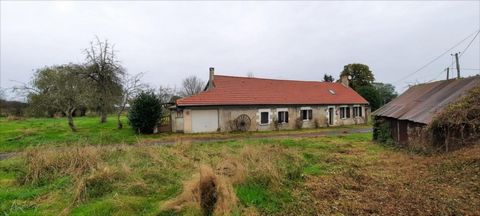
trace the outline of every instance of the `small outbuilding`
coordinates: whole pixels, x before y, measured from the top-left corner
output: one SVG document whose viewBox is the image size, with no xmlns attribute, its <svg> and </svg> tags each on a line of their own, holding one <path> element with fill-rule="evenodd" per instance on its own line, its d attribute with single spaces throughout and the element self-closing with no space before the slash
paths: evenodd
<svg viewBox="0 0 480 216">
<path fill-rule="evenodd" d="M 175 106 L 171 107 L 172 131 L 188 133 L 238 131 L 256 131 L 322 127 L 340 125 L 361 124 L 366 123 L 369 115 L 368 102 L 348 86 L 348 80 L 346 76 L 338 83 L 311 81 L 282 80 L 248 77 L 239 77 L 219 75 L 214 75 L 214 69 L 210 68 L 209 82 L 203 91 L 195 95 L 177 100 Z"/>
<path fill-rule="evenodd" d="M 419 84 L 411 87 L 405 92 L 395 99 L 372 113 L 375 122 L 374 127 L 374 139 L 379 139 L 385 135 L 385 129 L 394 142 L 402 146 L 435 146 L 449 148 L 449 141 L 451 146 L 457 146 L 469 139 L 473 139 L 478 136 L 479 128 L 480 124 L 478 122 L 480 116 L 478 105 L 480 98 L 477 94 L 480 89 L 480 75 L 471 77 L 439 81 L 429 83 Z"/>
</svg>

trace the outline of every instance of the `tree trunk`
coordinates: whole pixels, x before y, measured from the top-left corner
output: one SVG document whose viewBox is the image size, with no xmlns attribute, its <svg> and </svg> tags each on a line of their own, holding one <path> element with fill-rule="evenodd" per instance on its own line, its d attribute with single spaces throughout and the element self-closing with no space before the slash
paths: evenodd
<svg viewBox="0 0 480 216">
<path fill-rule="evenodd" d="M 73 119 L 72 112 L 67 112 L 67 116 L 68 124 L 72 131 L 73 132 L 77 132 L 77 129 L 74 123 Z"/>
<path fill-rule="evenodd" d="M 104 85 L 102 85 L 102 95 L 100 99 L 100 114 L 101 116 L 100 123 L 106 123 L 107 119 L 107 108 L 106 103 L 107 105 L 106 98 L 107 93 L 106 88 L 108 88 Z"/>
<path fill-rule="evenodd" d="M 123 127 L 123 125 L 120 119 L 122 111 L 121 111 L 119 112 L 118 113 L 117 118 L 118 122 L 117 125 L 117 129 L 122 129 Z"/>
<path fill-rule="evenodd" d="M 100 123 L 106 123 L 107 119 L 107 115 L 106 111 L 102 110 L 101 112 L 101 116 Z"/>
<path fill-rule="evenodd" d="M 127 94 L 124 99 L 121 107 L 120 108 L 119 112 L 118 110 L 117 119 L 118 120 L 117 127 L 118 129 L 122 129 L 123 127 L 123 125 L 120 119 L 122 113 L 125 109 L 127 101 L 128 95 L 129 94 Z"/>
</svg>

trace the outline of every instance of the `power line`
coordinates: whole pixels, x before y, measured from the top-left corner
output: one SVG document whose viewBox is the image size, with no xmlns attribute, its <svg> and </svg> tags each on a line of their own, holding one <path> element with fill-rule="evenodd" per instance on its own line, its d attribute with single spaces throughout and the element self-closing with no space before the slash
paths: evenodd
<svg viewBox="0 0 480 216">
<path fill-rule="evenodd" d="M 477 30 L 469 35 L 465 38 L 463 39 L 452 47 L 447 50 L 421 67 L 413 72 L 404 77 L 399 80 L 395 81 L 394 84 L 404 80 L 414 74 L 422 70 L 427 67 L 434 62 L 439 59 L 443 56 L 449 52 L 453 49 L 461 44 L 469 38 L 476 33 L 476 37 L 480 31 L 480 30 Z M 469 46 L 471 44 L 470 42 Z M 468 45 L 467 48 L 469 47 Z"/>
<path fill-rule="evenodd" d="M 480 32 L 480 30 L 479 30 L 472 40 L 470 42 L 465 49 L 461 52 L 459 57 L 461 57 L 466 51 L 470 46 L 479 34 Z"/>
<path fill-rule="evenodd" d="M 480 70 L 480 68 L 461 68 L 461 70 Z M 455 69 L 457 68 L 453 68 L 451 69 Z"/>
</svg>

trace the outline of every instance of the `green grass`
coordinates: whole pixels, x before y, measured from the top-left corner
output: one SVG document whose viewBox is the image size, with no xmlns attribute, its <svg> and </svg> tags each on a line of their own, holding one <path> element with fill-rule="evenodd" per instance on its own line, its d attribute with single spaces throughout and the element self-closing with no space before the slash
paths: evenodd
<svg viewBox="0 0 480 216">
<path fill-rule="evenodd" d="M 263 212 L 269 214 L 278 213 L 282 209 L 281 207 L 286 203 L 293 201 L 288 191 L 272 191 L 263 185 L 256 184 L 250 182 L 239 186 L 235 188 L 236 194 L 243 205 L 250 206 L 260 209 Z"/>
<path fill-rule="evenodd" d="M 27 148 L 34 148 L 40 146 L 58 146 L 81 145 L 99 145 L 122 144 L 132 144 L 140 141 L 159 140 L 174 140 L 179 137 L 192 139 L 201 138 L 205 139 L 212 138 L 236 138 L 234 137 L 248 138 L 252 136 L 266 136 L 280 133 L 283 134 L 294 134 L 311 133 L 321 131 L 337 130 L 340 128 L 329 128 L 277 131 L 268 131 L 241 133 L 224 133 L 202 134 L 186 134 L 164 133 L 149 135 L 136 135 L 127 122 L 127 118 L 122 116 L 122 120 L 124 128 L 120 130 L 116 127 L 117 121 L 115 116 L 109 116 L 108 121 L 102 124 L 99 121 L 99 117 L 79 117 L 74 119 L 78 132 L 72 132 L 68 126 L 65 118 L 29 118 L 17 120 L 9 120 L 6 118 L 0 118 L 0 152 L 20 151 Z M 350 126 L 342 126 L 341 129 L 354 128 L 371 127 L 368 125 L 354 125 Z M 285 145 L 288 145 L 287 140 Z"/>
<path fill-rule="evenodd" d="M 389 215 L 395 214 L 412 215 L 422 215 L 421 209 L 426 208 L 429 213 L 437 215 L 456 214 L 473 215 L 480 204 L 478 177 L 480 156 L 480 147 L 448 155 L 428 156 L 419 155 L 372 143 L 370 134 L 348 134 L 331 136 L 287 138 L 260 138 L 255 135 L 265 133 L 229 134 L 201 134 L 187 135 L 167 134 L 136 136 L 128 127 L 122 130 L 115 129 L 115 122 L 112 117 L 107 124 L 99 124 L 96 117 L 76 118 L 80 131 L 72 136 L 63 119 L 29 119 L 17 121 L 0 120 L 1 151 L 23 151 L 29 154 L 20 154 L 0 162 L 0 215 L 202 215 L 201 210 L 193 205 L 178 205 L 178 211 L 163 207 L 168 201 L 176 200 L 187 189 L 183 186 L 199 174 L 199 165 L 205 165 L 218 172 L 217 166 L 233 160 L 244 168 L 244 179 L 229 184 L 238 201 L 227 215 L 315 215 L 366 215 L 370 214 Z M 145 145 L 105 145 L 135 143 L 139 140 L 160 139 L 171 139 L 177 136 L 191 138 L 245 137 L 245 139 L 199 143 L 180 142 L 167 146 Z M 39 176 L 39 182 L 25 182 L 27 176 L 36 172 Z M 306 131 L 287 131 L 284 133 L 302 133 Z M 452 184 L 451 179 L 462 180 Z"/>
<path fill-rule="evenodd" d="M 106 123 L 100 125 L 98 117 L 83 117 L 74 119 L 79 132 L 73 133 L 68 126 L 65 118 L 29 118 L 21 120 L 12 120 L 10 121 L 5 118 L 0 118 L 0 152 L 21 150 L 28 147 L 43 146 L 67 145 L 72 144 L 97 144 L 128 143 L 132 143 L 136 141 L 137 137 L 126 122 L 126 117 L 123 117 L 122 120 L 126 128 L 120 130 L 116 129 L 116 119 L 110 117 Z"/>
<path fill-rule="evenodd" d="M 180 144 L 172 146 L 145 146 L 135 147 L 123 146 L 103 148 L 100 146 L 95 149 L 101 161 L 98 170 L 82 177 L 59 173 L 55 171 L 63 168 L 50 168 L 42 172 L 52 172 L 53 179 L 47 178 L 36 184 L 23 184 L 19 181 L 29 172 L 23 155 L 0 161 L 0 212 L 12 215 L 19 214 L 58 214 L 66 209 L 73 215 L 173 215 L 178 214 L 161 208 L 161 204 L 178 196 L 182 191 L 183 182 L 189 179 L 197 170 L 198 164 L 209 164 L 213 167 L 224 159 L 242 158 L 242 152 L 249 146 L 257 151 L 263 151 L 256 156 L 262 158 L 264 154 L 271 154 L 272 162 L 282 177 L 275 184 L 267 170 L 252 171 L 244 182 L 234 186 L 240 206 L 253 208 L 265 214 L 279 214 L 286 208 L 295 204 L 293 190 L 302 189 L 303 176 L 325 174 L 330 173 L 319 168 L 328 153 L 336 151 L 344 145 L 343 140 L 355 138 L 367 143 L 371 136 L 351 134 L 344 137 L 328 137 L 293 139 L 284 140 L 273 138 L 267 138 L 217 142 L 205 144 Z M 74 204 L 75 191 L 80 178 L 88 178 L 86 201 Z M 186 206 L 180 213 L 195 215 L 199 212 Z M 248 169 L 256 168 L 259 164 L 255 161 L 245 162 Z M 111 173 L 107 176 L 98 175 L 105 165 Z M 70 151 L 69 148 L 58 148 L 59 152 L 51 156 L 62 155 L 61 151 Z M 279 154 L 271 153 L 270 148 L 278 149 Z"/>
</svg>

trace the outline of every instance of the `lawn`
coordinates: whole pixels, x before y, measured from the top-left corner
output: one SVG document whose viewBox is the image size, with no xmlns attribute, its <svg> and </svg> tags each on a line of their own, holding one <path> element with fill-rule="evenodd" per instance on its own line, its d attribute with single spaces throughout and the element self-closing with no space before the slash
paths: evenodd
<svg viewBox="0 0 480 216">
<path fill-rule="evenodd" d="M 480 209 L 480 145 L 446 154 L 421 155 L 372 143 L 370 134 L 345 134 L 347 135 L 300 138 L 286 138 L 282 139 L 262 138 L 203 143 L 178 142 L 168 146 L 145 145 L 140 142 L 130 145 L 115 145 L 111 146 L 91 145 L 64 147 L 45 146 L 27 149 L 15 156 L 0 162 L 0 212 L 4 215 L 199 215 L 213 213 L 217 215 L 372 215 L 476 215 Z M 112 137 L 120 142 L 130 136 L 126 129 Z M 95 130 L 113 130 L 103 128 Z"/>
<path fill-rule="evenodd" d="M 124 124 L 124 128 L 120 130 L 116 128 L 116 118 L 113 116 L 109 116 L 107 123 L 99 124 L 99 117 L 83 117 L 75 118 L 75 123 L 79 132 L 72 132 L 68 126 L 65 118 L 30 118 L 15 120 L 10 120 L 6 118 L 0 118 L 0 152 L 20 151 L 29 148 L 34 148 L 40 146 L 55 146 L 102 145 L 125 144 L 132 144 L 140 142 L 159 141 L 174 141 L 179 138 L 198 139 L 226 138 L 241 137 L 249 137 L 253 135 L 260 135 L 277 134 L 280 132 L 269 132 L 229 133 L 199 134 L 190 134 L 162 133 L 150 135 L 136 135 L 127 122 L 127 118 L 123 115 L 122 120 Z M 332 130 L 331 128 L 322 128 L 320 129 L 294 130 L 282 131 L 281 134 L 286 134 L 293 133 L 297 134 Z M 367 125 L 358 125 L 354 126 L 343 126 L 340 128 L 354 128 L 371 127 Z"/>
</svg>

